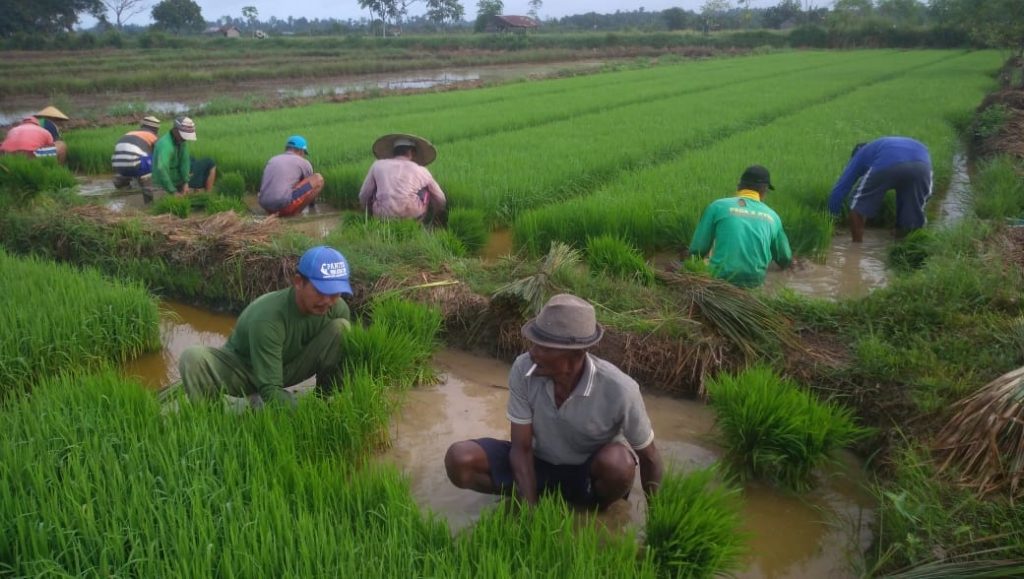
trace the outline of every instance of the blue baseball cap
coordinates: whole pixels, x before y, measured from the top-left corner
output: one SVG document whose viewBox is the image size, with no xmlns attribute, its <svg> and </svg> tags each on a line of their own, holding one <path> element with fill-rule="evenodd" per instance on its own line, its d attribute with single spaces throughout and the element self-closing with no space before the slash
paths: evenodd
<svg viewBox="0 0 1024 579">
<path fill-rule="evenodd" d="M 286 143 L 286 148 L 298 149 L 308 153 L 308 147 L 307 140 L 303 137 L 299 135 L 294 135 L 289 137 Z"/>
<path fill-rule="evenodd" d="M 319 293 L 327 295 L 344 294 L 352 294 L 351 286 L 349 282 L 349 267 L 347 261 L 341 253 L 331 247 L 323 246 L 317 246 L 306 251 L 299 260 L 298 272 L 310 280 Z"/>
</svg>

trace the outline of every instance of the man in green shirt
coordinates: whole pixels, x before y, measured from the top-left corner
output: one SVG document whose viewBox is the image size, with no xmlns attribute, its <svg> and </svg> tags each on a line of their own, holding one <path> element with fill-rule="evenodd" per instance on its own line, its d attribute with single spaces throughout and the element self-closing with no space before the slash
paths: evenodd
<svg viewBox="0 0 1024 579">
<path fill-rule="evenodd" d="M 758 165 L 747 167 L 741 177 L 736 196 L 717 200 L 711 203 L 703 214 L 689 246 L 689 252 L 702 258 L 711 253 L 710 268 L 714 276 L 740 287 L 750 288 L 762 285 L 768 265 L 773 260 L 784 269 L 792 263 L 792 253 L 779 216 L 763 202 L 768 190 L 773 190 L 768 169 Z"/>
<path fill-rule="evenodd" d="M 268 293 L 256 299 L 242 312 L 230 337 L 222 349 L 195 345 L 184 352 L 179 362 L 179 369 L 184 388 L 190 398 L 211 398 L 226 394 L 239 397 L 257 394 L 263 402 L 292 402 L 293 396 L 285 389 L 316 375 L 318 390 L 325 391 L 332 388 L 342 354 L 342 335 L 350 326 L 350 311 L 340 295 L 351 293 L 347 260 L 337 251 L 324 245 L 309 249 L 301 258 L 293 282 L 293 287 Z"/>
<path fill-rule="evenodd" d="M 188 142 L 196 140 L 195 123 L 188 117 L 180 117 L 175 119 L 173 129 L 156 141 L 153 154 L 152 180 L 155 185 L 161 188 L 168 194 L 174 194 L 179 192 L 185 194 L 189 193 L 189 179 L 191 171 L 191 165 Z"/>
</svg>

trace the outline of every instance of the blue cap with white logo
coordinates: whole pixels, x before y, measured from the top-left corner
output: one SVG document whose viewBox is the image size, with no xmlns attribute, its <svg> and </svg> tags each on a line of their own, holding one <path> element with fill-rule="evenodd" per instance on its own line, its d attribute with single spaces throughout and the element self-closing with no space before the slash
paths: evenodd
<svg viewBox="0 0 1024 579">
<path fill-rule="evenodd" d="M 308 144 L 305 138 L 299 135 L 294 135 L 289 137 L 286 143 L 286 148 L 298 149 L 308 153 Z"/>
<path fill-rule="evenodd" d="M 306 251 L 299 260 L 298 272 L 310 280 L 318 292 L 327 295 L 352 294 L 349 278 L 349 267 L 347 261 L 341 253 L 331 247 L 323 246 L 317 246 Z"/>
</svg>

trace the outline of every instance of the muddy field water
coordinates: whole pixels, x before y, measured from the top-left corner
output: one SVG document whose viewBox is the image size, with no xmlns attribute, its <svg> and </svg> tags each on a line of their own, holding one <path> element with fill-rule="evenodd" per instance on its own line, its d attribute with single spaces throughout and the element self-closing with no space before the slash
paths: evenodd
<svg viewBox="0 0 1024 579">
<path fill-rule="evenodd" d="M 480 83 L 499 83 L 534 77 L 550 76 L 563 71 L 579 72 L 595 70 L 604 65 L 604 61 L 588 60 L 538 64 L 530 63 L 443 69 L 308 79 L 276 79 L 269 81 L 248 81 L 184 88 L 166 87 L 156 90 L 123 91 L 74 96 L 71 113 L 82 115 L 104 115 L 113 107 L 138 103 L 145 104 L 146 111 L 170 116 L 201 107 L 214 98 L 256 99 L 272 101 L 294 97 L 311 98 L 352 93 L 424 90 L 439 87 Z M 0 100 L 0 126 L 12 124 L 46 105 L 46 99 L 34 96 L 19 95 Z"/>
<path fill-rule="evenodd" d="M 471 525 L 484 509 L 493 508 L 498 499 L 454 488 L 444 474 L 442 458 L 452 441 L 483 436 L 507 437 L 508 423 L 505 417 L 507 363 L 454 350 L 444 350 L 435 357 L 435 365 L 441 376 L 441 383 L 411 390 L 391 423 L 392 447 L 379 460 L 394 463 L 410 476 L 416 502 L 446 518 L 454 532 Z M 855 576 L 850 566 L 871 543 L 872 501 L 863 487 L 865 477 L 856 460 L 847 455 L 831 472 L 821 474 L 824 482 L 816 491 L 799 497 L 751 484 L 744 489 L 746 531 L 751 535 L 748 568 L 739 577 L 787 578 Z M 723 451 L 714 441 L 714 414 L 704 403 L 647 393 L 644 397 L 655 428 L 657 445 L 670 466 L 685 470 L 711 465 L 721 457 Z M 221 345 L 234 326 L 234 316 L 210 312 L 173 302 L 165 302 L 162 327 L 163 351 L 142 357 L 124 366 L 124 375 L 137 377 L 145 386 L 155 389 L 177 380 L 176 362 L 182 351 L 192 344 Z M 638 481 L 630 500 L 617 503 L 598 519 L 609 529 L 641 528 L 646 505 Z"/>
</svg>

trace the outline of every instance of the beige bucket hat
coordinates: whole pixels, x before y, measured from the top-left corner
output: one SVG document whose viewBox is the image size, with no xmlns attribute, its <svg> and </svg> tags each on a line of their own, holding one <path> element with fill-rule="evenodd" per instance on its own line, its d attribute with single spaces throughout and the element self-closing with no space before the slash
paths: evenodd
<svg viewBox="0 0 1024 579">
<path fill-rule="evenodd" d="M 522 328 L 522 335 L 528 340 L 541 346 L 558 349 L 584 349 L 594 346 L 603 338 L 604 330 L 596 321 L 595 311 L 592 305 L 579 297 L 569 294 L 559 294 L 552 297 L 543 307 L 538 316 L 525 324 Z"/>
<path fill-rule="evenodd" d="M 33 116 L 66 121 L 71 119 L 53 105 L 49 105 L 38 112 Z"/>
<path fill-rule="evenodd" d="M 436 158 L 437 154 L 436 149 L 428 140 L 414 135 L 397 133 L 399 134 L 389 134 L 381 137 L 374 142 L 372 150 L 376 159 L 392 158 L 395 146 L 415 146 L 415 153 L 412 160 L 422 166 L 430 165 Z"/>
</svg>

